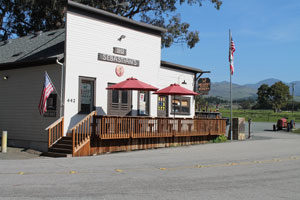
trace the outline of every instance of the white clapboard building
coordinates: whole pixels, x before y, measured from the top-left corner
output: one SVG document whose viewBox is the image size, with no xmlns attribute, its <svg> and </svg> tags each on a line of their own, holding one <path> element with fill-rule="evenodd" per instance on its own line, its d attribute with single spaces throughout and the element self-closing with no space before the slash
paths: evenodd
<svg viewBox="0 0 300 200">
<path fill-rule="evenodd" d="M 43 151 L 47 151 L 48 145 L 48 136 L 45 129 L 59 118 L 64 116 L 64 135 L 69 131 L 75 124 L 92 111 L 96 110 L 98 115 L 124 115 L 160 117 L 172 117 L 174 112 L 170 101 L 176 102 L 177 106 L 175 111 L 176 117 L 194 118 L 195 105 L 193 96 L 176 96 L 174 101 L 172 96 L 157 96 L 153 92 L 133 91 L 107 91 L 107 87 L 113 84 L 118 83 L 132 77 L 161 89 L 166 87 L 173 83 L 177 83 L 190 90 L 195 90 L 195 84 L 198 78 L 205 72 L 199 69 L 176 64 L 161 60 L 161 33 L 165 32 L 165 29 L 139 22 L 84 5 L 69 1 L 66 16 L 66 28 L 45 32 L 39 32 L 23 37 L 6 41 L 0 43 L 0 131 L 8 130 L 8 139 L 10 145 L 37 149 Z M 44 115 L 40 115 L 38 108 L 46 70 L 56 89 L 48 98 L 47 111 Z"/>
</svg>

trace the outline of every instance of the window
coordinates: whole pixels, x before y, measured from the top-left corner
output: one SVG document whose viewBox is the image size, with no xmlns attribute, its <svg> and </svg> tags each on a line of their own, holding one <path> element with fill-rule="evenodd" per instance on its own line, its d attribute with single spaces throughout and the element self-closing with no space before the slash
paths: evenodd
<svg viewBox="0 0 300 200">
<path fill-rule="evenodd" d="M 52 94 L 54 93 L 50 94 L 47 100 L 47 110 L 44 114 L 45 117 L 56 117 L 57 105 L 57 94 Z"/>
<path fill-rule="evenodd" d="M 140 115 L 144 115 L 148 116 L 149 114 L 150 107 L 149 104 L 149 98 L 150 100 L 149 96 L 150 96 L 149 92 L 143 91 L 139 91 L 138 96 L 139 97 L 138 102 L 138 112 L 139 110 L 138 114 Z"/>
<path fill-rule="evenodd" d="M 185 115 L 189 115 L 190 113 L 190 97 L 186 97 L 178 96 L 179 97 L 174 97 L 172 98 L 172 102 L 171 106 L 172 104 L 171 114 L 174 114 L 174 110 L 175 110 L 175 114 Z"/>
</svg>

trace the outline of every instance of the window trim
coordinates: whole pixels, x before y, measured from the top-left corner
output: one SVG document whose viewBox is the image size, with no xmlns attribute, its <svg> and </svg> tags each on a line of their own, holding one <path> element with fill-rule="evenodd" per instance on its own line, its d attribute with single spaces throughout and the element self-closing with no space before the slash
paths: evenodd
<svg viewBox="0 0 300 200">
<path fill-rule="evenodd" d="M 128 97 L 127 95 L 128 100 L 127 105 L 126 103 L 128 109 L 127 110 L 123 110 L 121 109 L 122 105 L 122 90 L 115 90 L 119 92 L 118 95 L 118 101 L 119 101 L 118 105 L 118 109 L 114 109 L 112 105 L 112 91 L 114 90 L 107 90 L 107 115 L 123 116 L 127 116 L 132 114 L 132 104 L 133 106 L 132 97 L 133 93 L 132 90 L 127 90 L 126 89 Z M 108 87 L 115 84 L 117 83 L 109 82 L 107 84 Z"/>
<path fill-rule="evenodd" d="M 172 95 L 173 97 L 171 98 L 171 109 L 170 113 L 171 115 L 173 114 L 174 116 L 174 112 L 173 103 L 172 101 L 175 100 L 179 100 L 180 104 L 179 110 L 181 111 L 176 112 L 175 110 L 175 115 L 186 115 L 190 115 L 191 111 L 191 98 L 189 97 Z M 187 100 L 188 101 L 188 105 L 189 111 L 187 112 L 183 112 L 182 109 L 182 102 L 183 100 Z"/>
</svg>

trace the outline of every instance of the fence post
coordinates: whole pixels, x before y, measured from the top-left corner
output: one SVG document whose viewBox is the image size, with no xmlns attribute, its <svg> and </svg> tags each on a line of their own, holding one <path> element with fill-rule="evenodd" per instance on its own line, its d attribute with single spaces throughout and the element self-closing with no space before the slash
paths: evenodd
<svg viewBox="0 0 300 200">
<path fill-rule="evenodd" d="M 7 151 L 7 131 L 3 131 L 2 134 L 2 146 L 1 147 L 2 153 L 6 153 Z"/>
<path fill-rule="evenodd" d="M 250 139 L 251 135 L 251 124 L 252 120 L 250 118 L 248 121 L 248 139 Z"/>
<path fill-rule="evenodd" d="M 72 132 L 72 154 L 74 157 L 75 149 L 75 129 L 73 129 Z"/>
<path fill-rule="evenodd" d="M 96 129 L 97 123 L 96 118 L 97 117 L 93 116 L 92 130 L 92 136 L 95 136 L 96 134 Z M 102 118 L 102 116 L 100 119 L 101 122 Z"/>
</svg>

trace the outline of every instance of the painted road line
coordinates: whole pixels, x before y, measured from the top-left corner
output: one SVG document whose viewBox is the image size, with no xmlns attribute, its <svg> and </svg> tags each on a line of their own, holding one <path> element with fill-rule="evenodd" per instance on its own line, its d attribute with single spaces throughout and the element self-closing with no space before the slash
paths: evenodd
<svg viewBox="0 0 300 200">
<path fill-rule="evenodd" d="M 246 161 L 236 162 L 225 163 L 209 164 L 199 164 L 188 166 L 182 166 L 174 167 L 166 168 L 168 167 L 154 168 L 141 168 L 133 169 L 135 168 L 127 169 L 115 169 L 114 171 L 119 173 L 124 172 L 135 172 L 139 171 L 156 170 L 158 169 L 164 171 L 178 170 L 189 169 L 197 169 L 219 167 L 229 167 L 246 165 L 263 164 L 268 164 L 281 162 L 286 161 L 300 160 L 300 156 L 288 156 L 290 157 L 282 158 L 276 158 L 265 160 Z M 17 172 L 10 172 L 6 173 L 4 172 L 0 172 L 0 176 L 3 175 L 35 175 L 56 174 L 97 174 L 101 172 L 103 173 L 103 171 L 81 171 L 69 170 L 71 171 L 50 172 L 25 172 L 21 171 Z"/>
</svg>

